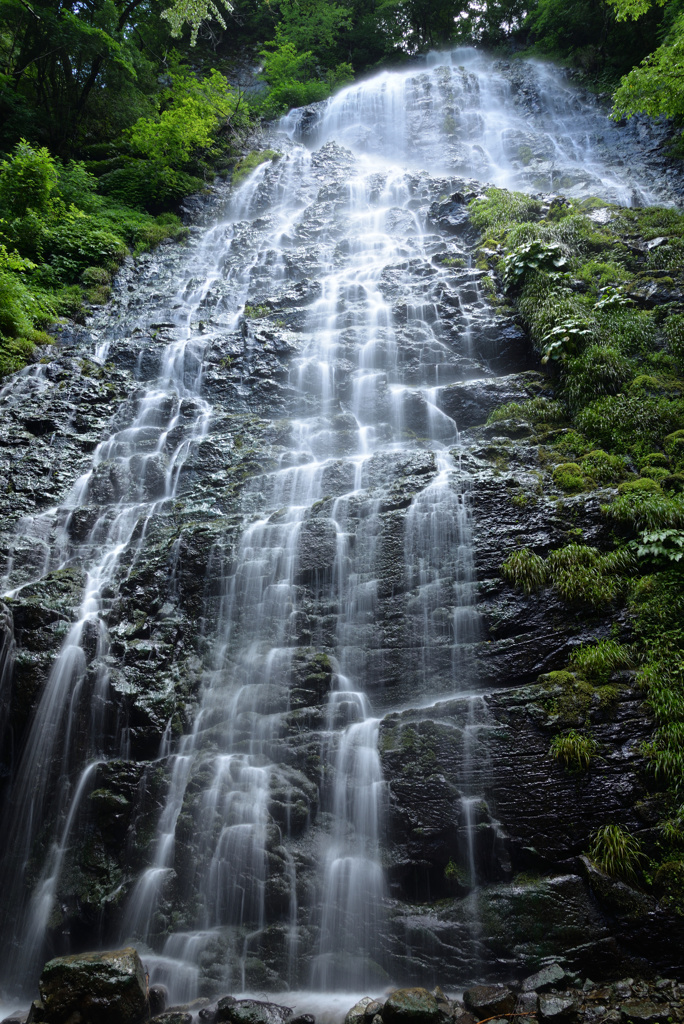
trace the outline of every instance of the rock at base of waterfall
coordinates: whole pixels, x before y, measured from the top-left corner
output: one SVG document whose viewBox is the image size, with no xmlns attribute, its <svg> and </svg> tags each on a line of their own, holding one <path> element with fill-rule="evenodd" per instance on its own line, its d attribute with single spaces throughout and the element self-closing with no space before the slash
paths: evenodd
<svg viewBox="0 0 684 1024">
<path fill-rule="evenodd" d="M 293 1014 L 292 1008 L 279 1005 L 250 999 L 229 1001 L 229 997 L 218 1002 L 216 1020 L 233 1024 L 283 1024 L 291 1019 Z"/>
<path fill-rule="evenodd" d="M 622 1021 L 630 1021 L 634 1024 L 653 1024 L 664 1019 L 667 1019 L 669 1015 L 664 1014 L 664 1009 L 662 1004 L 657 1004 L 648 1000 L 637 1000 L 627 1002 L 621 1005 L 620 1010 Z"/>
<path fill-rule="evenodd" d="M 535 974 L 523 980 L 521 987 L 522 993 L 541 992 L 547 991 L 552 988 L 562 988 L 572 981 L 572 977 L 557 963 L 551 963 Z"/>
<path fill-rule="evenodd" d="M 397 990 L 391 993 L 384 1005 L 381 1012 L 383 1024 L 440 1024 L 447 1021 L 449 1016 L 444 1007 L 440 1005 L 435 995 L 424 988 L 417 987 Z"/>
<path fill-rule="evenodd" d="M 346 1013 L 344 1024 L 364 1024 L 366 1017 L 366 1011 L 369 1006 L 374 1006 L 378 1002 L 369 996 L 364 996 Z"/>
<path fill-rule="evenodd" d="M 137 951 L 131 947 L 118 950 L 98 953 L 88 953 L 56 958 L 46 963 L 40 978 L 39 987 L 43 1006 L 41 1020 L 48 1024 L 63 1024 L 70 1020 L 95 1021 L 99 1024 L 137 1024 L 148 1016 L 147 987 L 144 969 Z"/>
<path fill-rule="evenodd" d="M 150 1018 L 149 1024 L 192 1024 L 193 1018 L 191 1013 L 183 1011 L 168 1011 Z"/>
<path fill-rule="evenodd" d="M 539 998 L 538 1007 L 541 1020 L 550 1024 L 570 1024 L 578 1018 L 578 1008 L 576 1002 L 572 998 L 556 994 L 541 994 Z"/>
<path fill-rule="evenodd" d="M 506 1014 L 514 1012 L 515 997 L 512 991 L 504 986 L 498 985 L 479 985 L 466 990 L 463 997 L 466 1008 L 479 1020 Z"/>
</svg>

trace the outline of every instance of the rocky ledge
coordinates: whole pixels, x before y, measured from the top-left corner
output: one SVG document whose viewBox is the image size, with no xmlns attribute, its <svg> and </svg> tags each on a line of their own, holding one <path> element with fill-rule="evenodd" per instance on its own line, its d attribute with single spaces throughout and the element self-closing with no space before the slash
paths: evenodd
<svg viewBox="0 0 684 1024">
<path fill-rule="evenodd" d="M 553 961 L 531 976 L 511 984 L 475 985 L 458 996 L 448 996 L 437 986 L 432 992 L 420 987 L 396 989 L 377 997 L 364 996 L 348 1011 L 343 1024 L 504 1024 L 523 1018 L 530 1024 L 661 1024 L 684 1021 L 684 983 L 668 977 L 626 978 L 601 986 Z M 166 1007 L 166 991 L 160 986 L 149 987 L 145 970 L 136 949 L 127 949 L 57 958 L 45 965 L 40 980 L 40 999 L 34 1001 L 28 1013 L 16 1013 L 4 1019 L 3 1024 L 141 1024 L 145 1021 L 164 1024 L 315 1024 L 315 1017 L 281 1004 L 226 995 L 214 1000 L 198 999 L 187 1005 Z"/>
</svg>

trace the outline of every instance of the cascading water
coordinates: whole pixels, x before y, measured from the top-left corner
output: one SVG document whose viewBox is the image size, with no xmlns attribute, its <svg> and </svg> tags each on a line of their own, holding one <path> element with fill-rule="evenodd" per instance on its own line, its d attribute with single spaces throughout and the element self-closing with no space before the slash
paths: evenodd
<svg viewBox="0 0 684 1024">
<path fill-rule="evenodd" d="M 220 224 L 193 239 L 180 286 L 160 266 L 151 273 L 155 310 L 136 313 L 151 340 L 131 370 L 138 379 L 81 475 L 56 507 L 25 515 L 17 524 L 9 548 L 3 588 L 10 606 L 33 586 L 62 572 L 82 572 L 82 594 L 15 758 L 3 822 L 14 848 L 5 855 L 8 986 L 32 985 L 43 957 L 72 943 L 135 941 L 146 953 L 153 980 L 163 980 L 180 1000 L 202 991 L 311 985 L 328 989 L 380 985 L 410 962 L 386 942 L 394 900 L 386 838 L 390 781 L 383 777 L 378 739 L 390 725 L 408 759 L 421 745 L 414 709 L 442 701 L 463 738 L 461 790 L 454 797 L 453 873 L 472 898 L 470 965 L 477 964 L 479 845 L 497 832 L 485 803 L 487 710 L 477 684 L 478 641 L 468 478 L 461 465 L 461 437 L 447 397 L 453 384 L 494 375 L 505 362 L 497 348 L 497 321 L 479 289 L 463 203 L 444 199 L 469 187 L 463 177 L 515 187 L 631 201 L 653 199 L 650 180 L 620 166 L 624 140 L 597 107 L 578 97 L 552 70 L 532 65 L 513 75 L 479 54 L 462 50 L 430 57 L 422 67 L 379 75 L 310 110 L 291 112 L 273 136 L 283 158 L 260 167 L 228 201 Z M 127 704 L 127 664 L 116 651 L 162 657 L 145 640 L 146 616 L 170 621 L 181 601 L 178 581 L 193 542 L 208 535 L 206 573 L 192 596 L 193 683 L 180 680 L 185 728 L 176 703 L 138 780 L 118 800 L 129 807 L 131 863 L 104 891 L 105 916 L 74 937 L 57 923 L 75 834 L 93 837 L 92 806 L 105 799 L 103 782 L 132 761 L 140 725 Z M 164 594 L 129 627 L 120 617 L 137 572 L 181 508 L 188 510 L 163 552 Z M 90 358 L 117 360 L 131 342 L 102 326 Z M 214 454 L 220 441 L 234 460 L 232 491 L 208 499 L 205 479 L 225 479 L 229 468 Z M 0 399 L 9 408 L 18 390 L 51 387 L 40 369 L 27 371 Z M 12 641 L 6 641 L 2 665 L 11 664 Z"/>
</svg>

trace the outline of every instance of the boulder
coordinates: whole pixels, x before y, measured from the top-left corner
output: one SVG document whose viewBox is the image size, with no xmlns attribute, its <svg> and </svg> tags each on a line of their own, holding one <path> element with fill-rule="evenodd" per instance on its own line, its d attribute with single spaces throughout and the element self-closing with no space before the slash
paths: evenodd
<svg viewBox="0 0 684 1024">
<path fill-rule="evenodd" d="M 350 1009 L 346 1015 L 344 1024 L 364 1024 L 367 1007 L 374 1005 L 377 1002 L 371 996 L 364 996 Z"/>
<path fill-rule="evenodd" d="M 523 980 L 521 987 L 523 993 L 534 992 L 544 992 L 554 988 L 564 987 L 570 979 L 562 967 L 557 963 L 552 963 L 533 975 Z"/>
<path fill-rule="evenodd" d="M 191 1013 L 184 1011 L 178 1011 L 172 1010 L 160 1014 L 150 1019 L 149 1024 L 192 1024 L 193 1018 Z"/>
<path fill-rule="evenodd" d="M 569 1024 L 577 1018 L 577 1006 L 575 1002 L 572 998 L 556 994 L 543 994 L 539 996 L 539 1015 L 542 1021 L 552 1024 Z"/>
<path fill-rule="evenodd" d="M 383 1007 L 381 1013 L 383 1024 L 441 1024 L 447 1020 L 449 1016 L 434 994 L 423 988 L 417 987 L 396 990 L 390 994 Z"/>
<path fill-rule="evenodd" d="M 43 1020 L 48 1024 L 63 1024 L 73 1018 L 84 1024 L 137 1024 L 148 1017 L 147 985 L 143 965 L 135 949 L 129 947 L 119 950 L 97 953 L 88 953 L 56 958 L 48 962 L 43 969 L 39 984 L 43 1010 Z"/>
<path fill-rule="evenodd" d="M 657 1004 L 648 1000 L 633 1000 L 623 1003 L 620 1007 L 621 1017 L 623 1021 L 630 1021 L 634 1024 L 655 1024 L 668 1018 L 668 1014 L 663 1011 L 667 1009 L 661 1004 Z"/>
<path fill-rule="evenodd" d="M 463 997 L 466 1008 L 471 1011 L 478 1021 L 493 1017 L 502 1014 L 513 1013 L 515 1005 L 515 997 L 513 992 L 505 986 L 499 985 L 479 985 L 466 990 Z"/>
<path fill-rule="evenodd" d="M 292 1008 L 251 999 L 238 1000 L 229 1002 L 229 997 L 219 1001 L 217 1009 L 217 1020 L 230 1022 L 230 1024 L 283 1024 L 291 1018 L 293 1014 Z"/>
</svg>

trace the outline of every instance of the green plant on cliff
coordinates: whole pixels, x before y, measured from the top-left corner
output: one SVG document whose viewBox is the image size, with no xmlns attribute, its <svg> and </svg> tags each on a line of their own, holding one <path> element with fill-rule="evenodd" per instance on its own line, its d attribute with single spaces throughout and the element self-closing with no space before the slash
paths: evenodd
<svg viewBox="0 0 684 1024">
<path fill-rule="evenodd" d="M 504 577 L 508 582 L 529 594 L 542 588 L 547 580 L 547 572 L 544 560 L 540 556 L 526 548 L 512 553 L 502 565 L 501 570 Z"/>
<path fill-rule="evenodd" d="M 583 645 L 572 652 L 569 663 L 570 668 L 579 673 L 595 685 L 606 685 L 614 671 L 631 667 L 633 663 L 633 656 L 628 647 L 612 639 L 604 639 L 594 644 Z"/>
<path fill-rule="evenodd" d="M 644 856 L 639 841 L 627 831 L 617 824 L 608 824 L 601 827 L 594 833 L 588 852 L 590 859 L 603 871 L 613 877 L 632 882 L 638 881 L 640 865 L 644 862 Z"/>
<path fill-rule="evenodd" d="M 566 769 L 576 771 L 588 768 L 598 749 L 596 742 L 591 736 L 579 733 L 575 729 L 553 737 L 549 750 L 550 756 L 562 762 Z"/>
</svg>

